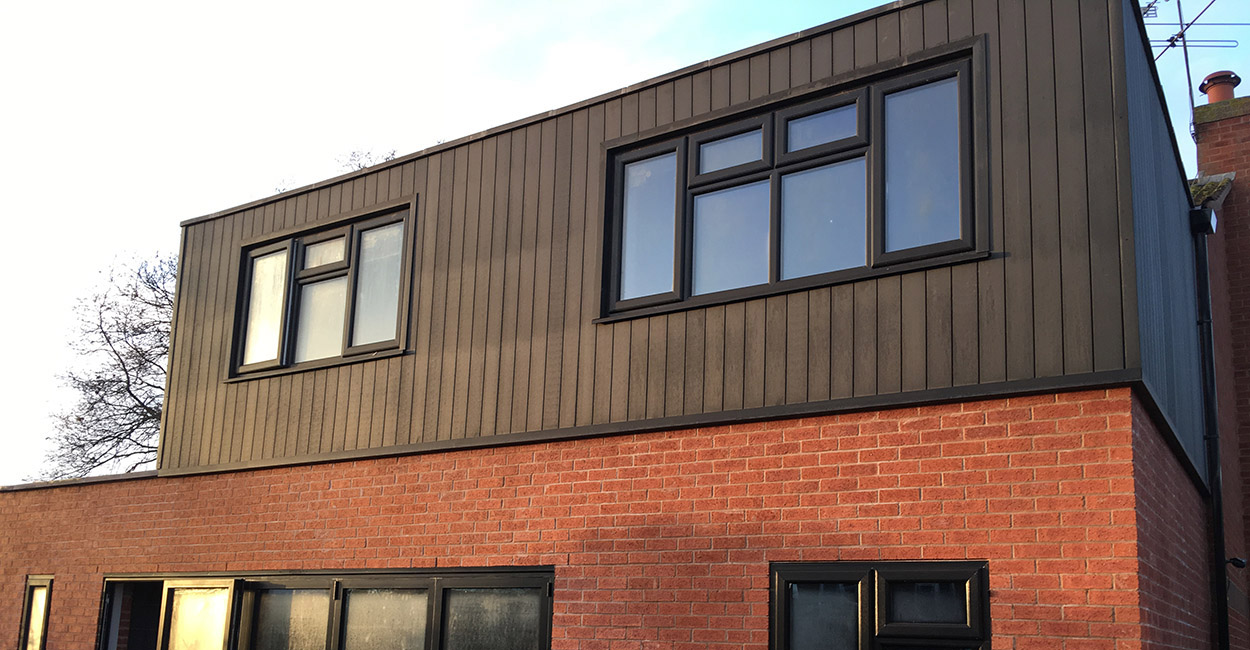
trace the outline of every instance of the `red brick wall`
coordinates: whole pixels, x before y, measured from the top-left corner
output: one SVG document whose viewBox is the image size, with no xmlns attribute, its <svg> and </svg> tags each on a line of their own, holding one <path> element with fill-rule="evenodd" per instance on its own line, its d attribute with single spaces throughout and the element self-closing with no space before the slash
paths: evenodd
<svg viewBox="0 0 1250 650">
<path fill-rule="evenodd" d="M 766 648 L 769 562 L 896 559 L 989 559 L 995 649 L 1135 650 L 1143 647 L 1138 590 L 1138 505 L 1134 497 L 1133 453 L 1166 453 L 1141 441 L 1155 434 L 1132 424 L 1130 391 L 1116 389 L 574 441 L 168 479 L 152 479 L 0 494 L 0 647 L 14 646 L 23 575 L 32 572 L 56 574 L 49 649 L 90 648 L 95 635 L 102 575 L 117 572 L 171 572 L 548 564 L 557 566 L 553 647 L 614 650 Z"/>
<path fill-rule="evenodd" d="M 1250 408 L 1250 188 L 1250 113 L 1196 125 L 1198 166 L 1203 174 L 1236 172 L 1238 176 L 1220 211 L 1218 231 L 1209 241 L 1212 267 L 1212 296 L 1216 351 L 1216 360 L 1222 456 L 1227 555 L 1245 558 L 1250 550 L 1246 532 L 1250 529 L 1250 514 L 1245 506 L 1250 502 Z M 1245 596 L 1250 587 L 1246 569 L 1229 568 L 1230 588 L 1230 634 L 1233 648 L 1250 648 L 1250 606 Z M 1244 107 L 1246 100 L 1234 100 Z"/>
<path fill-rule="evenodd" d="M 1148 416 L 1134 403 L 1133 443 L 1140 570 L 1140 589 L 1144 650 L 1194 650 L 1213 647 L 1210 575 L 1210 541 L 1205 502 L 1175 455 L 1171 452 Z"/>
</svg>

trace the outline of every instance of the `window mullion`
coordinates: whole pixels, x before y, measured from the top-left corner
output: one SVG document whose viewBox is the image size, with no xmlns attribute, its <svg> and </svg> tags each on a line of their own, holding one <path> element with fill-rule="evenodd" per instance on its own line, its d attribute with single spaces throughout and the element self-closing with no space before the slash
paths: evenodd
<svg viewBox="0 0 1250 650">
<path fill-rule="evenodd" d="M 428 604 L 428 610 L 426 634 L 426 650 L 434 650 L 441 648 L 442 642 L 443 605 L 445 588 L 442 579 L 434 577 L 430 589 L 430 598 Z"/>
<path fill-rule="evenodd" d="M 780 174 L 775 167 L 769 178 L 770 203 L 769 228 L 769 284 L 774 285 L 781 279 L 781 197 Z"/>
<path fill-rule="evenodd" d="M 352 342 L 352 333 L 355 317 L 356 289 L 356 277 L 360 252 L 360 231 L 355 227 L 348 229 L 349 245 L 346 298 L 344 308 L 345 312 L 342 339 L 341 355 L 346 356 Z"/>
</svg>

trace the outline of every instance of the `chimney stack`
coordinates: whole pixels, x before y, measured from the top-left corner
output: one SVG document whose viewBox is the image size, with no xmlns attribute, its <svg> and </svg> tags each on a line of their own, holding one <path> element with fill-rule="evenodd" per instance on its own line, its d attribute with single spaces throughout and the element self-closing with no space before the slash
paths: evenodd
<svg viewBox="0 0 1250 650">
<path fill-rule="evenodd" d="M 1208 103 L 1213 104 L 1234 98 L 1234 88 L 1241 83 L 1240 77 L 1232 71 L 1224 70 L 1215 72 L 1207 76 L 1199 86 L 1200 91 L 1208 96 Z"/>
</svg>

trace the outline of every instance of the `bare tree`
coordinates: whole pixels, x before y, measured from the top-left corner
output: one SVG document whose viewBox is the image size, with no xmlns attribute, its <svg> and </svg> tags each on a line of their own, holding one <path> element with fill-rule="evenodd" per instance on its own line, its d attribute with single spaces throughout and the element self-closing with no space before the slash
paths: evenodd
<svg viewBox="0 0 1250 650">
<path fill-rule="evenodd" d="M 379 154 L 372 151 L 365 151 L 359 150 L 353 151 L 345 156 L 339 156 L 336 160 L 340 166 L 345 171 L 354 171 L 359 170 L 392 160 L 396 157 L 396 150 L 393 149 Z"/>
<path fill-rule="evenodd" d="M 78 303 L 79 337 L 71 346 L 82 362 L 62 377 L 66 385 L 79 395 L 76 404 L 55 415 L 55 431 L 50 437 L 54 445 L 41 479 L 58 479 L 80 477 L 99 472 L 132 472 L 155 462 L 166 372 L 176 270 L 176 256 L 166 255 L 147 262 L 115 265 L 104 288 Z"/>
</svg>

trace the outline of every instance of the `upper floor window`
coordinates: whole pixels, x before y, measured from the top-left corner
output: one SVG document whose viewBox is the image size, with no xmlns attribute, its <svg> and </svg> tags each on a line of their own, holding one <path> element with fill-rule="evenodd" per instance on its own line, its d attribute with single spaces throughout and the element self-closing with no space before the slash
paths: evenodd
<svg viewBox="0 0 1250 650">
<path fill-rule="evenodd" d="M 309 363 L 399 347 L 406 258 L 405 234 L 409 211 L 402 210 L 360 221 L 268 243 L 246 251 L 242 276 L 240 324 L 237 349 L 237 370 L 247 372 Z"/>
<path fill-rule="evenodd" d="M 610 151 L 610 261 L 608 268 L 609 313 L 676 303 L 693 306 L 879 274 L 896 265 L 931 261 L 974 249 L 970 61 L 959 61 L 847 90 L 836 95 L 789 104 L 730 123 L 641 146 L 630 145 Z"/>
</svg>

